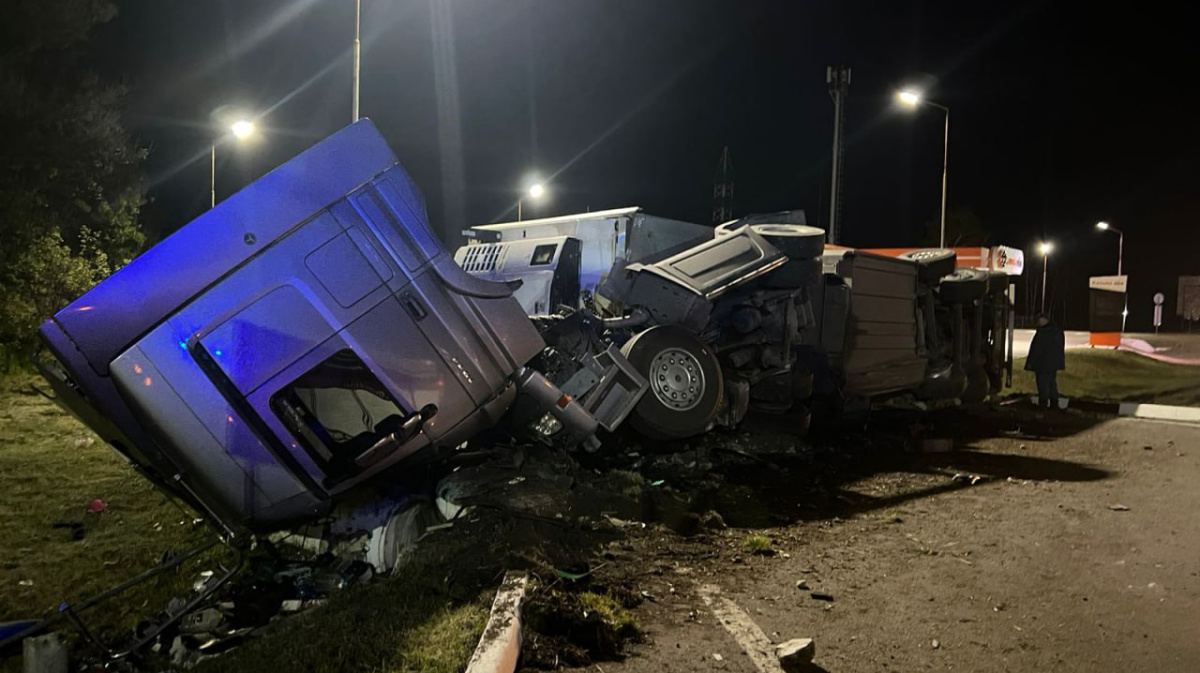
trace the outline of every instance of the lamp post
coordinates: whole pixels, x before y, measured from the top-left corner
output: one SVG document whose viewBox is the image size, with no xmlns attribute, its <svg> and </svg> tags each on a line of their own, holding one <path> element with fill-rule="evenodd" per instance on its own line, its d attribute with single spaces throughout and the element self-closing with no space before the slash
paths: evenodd
<svg viewBox="0 0 1200 673">
<path fill-rule="evenodd" d="M 230 133 L 237 141 L 245 141 L 254 135 L 256 131 L 256 127 L 253 122 L 245 119 L 239 119 L 231 124 L 229 128 Z M 216 197 L 215 183 L 216 165 L 216 153 L 217 141 L 214 141 L 211 146 L 210 155 L 210 208 L 215 207 Z"/>
<path fill-rule="evenodd" d="M 359 111 L 361 46 L 360 39 L 361 9 L 361 0 L 356 0 L 354 39 L 353 54 L 353 78 L 352 101 L 352 122 L 356 122 L 360 118 Z"/>
<path fill-rule="evenodd" d="M 1048 272 L 1048 256 L 1053 250 L 1053 243 L 1044 241 L 1039 246 L 1040 251 L 1043 256 L 1043 276 L 1042 281 L 1041 312 L 1046 312 L 1046 295 Z"/>
<path fill-rule="evenodd" d="M 1105 221 L 1101 221 L 1096 224 L 1096 228 L 1101 231 L 1110 231 L 1118 233 L 1119 237 L 1118 248 L 1118 277 L 1122 276 L 1123 264 L 1123 232 Z M 1128 313 L 1127 306 L 1127 300 L 1128 294 L 1126 290 L 1126 303 L 1122 313 L 1122 333 L 1124 332 Z"/>
<path fill-rule="evenodd" d="M 943 165 L 941 202 L 939 247 L 945 248 L 946 203 L 947 195 L 948 161 L 948 148 L 949 116 L 950 112 L 948 107 L 925 99 L 923 93 L 914 89 L 904 89 L 896 93 L 896 100 L 904 107 L 914 110 L 920 105 L 927 105 L 943 111 L 945 115 L 944 132 Z"/>
<path fill-rule="evenodd" d="M 1122 275 L 1123 241 L 1123 232 L 1104 221 L 1096 223 L 1096 228 L 1101 231 L 1111 231 L 1119 234 L 1118 259 L 1118 276 Z"/>
<path fill-rule="evenodd" d="M 522 220 L 523 201 L 528 197 L 535 199 L 540 199 L 545 193 L 545 186 L 539 182 L 534 182 L 528 189 L 525 195 L 524 194 L 518 202 L 518 221 Z"/>
</svg>

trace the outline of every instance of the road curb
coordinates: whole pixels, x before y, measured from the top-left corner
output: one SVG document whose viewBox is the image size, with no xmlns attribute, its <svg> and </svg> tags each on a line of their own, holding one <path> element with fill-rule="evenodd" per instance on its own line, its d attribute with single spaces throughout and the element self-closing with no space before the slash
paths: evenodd
<svg viewBox="0 0 1200 673">
<path fill-rule="evenodd" d="M 1200 423 L 1200 408 L 1153 404 L 1131 403 L 1120 403 L 1117 412 L 1119 416 L 1148 419 L 1178 421 L 1185 422 Z"/>
<path fill-rule="evenodd" d="M 515 671 L 520 654 L 522 641 L 521 606 L 528 580 L 526 573 L 508 572 L 505 577 L 495 597 L 491 611 L 491 615 L 478 644 L 468 663 L 465 673 L 511 673 Z"/>
</svg>

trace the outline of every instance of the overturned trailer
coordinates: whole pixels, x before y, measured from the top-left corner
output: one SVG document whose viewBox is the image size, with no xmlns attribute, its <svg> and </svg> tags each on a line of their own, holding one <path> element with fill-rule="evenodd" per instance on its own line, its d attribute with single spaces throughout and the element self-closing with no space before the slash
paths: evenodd
<svg viewBox="0 0 1200 673">
<path fill-rule="evenodd" d="M 206 513 L 231 536 L 268 533 L 318 518 L 365 485 L 399 479 L 416 462 L 452 455 L 462 443 L 499 424 L 547 442 L 595 448 L 597 432 L 615 430 L 625 422 L 653 438 L 675 439 L 738 423 L 749 412 L 781 415 L 803 431 L 812 406 L 835 413 L 847 403 L 905 391 L 926 397 L 980 399 L 1000 388 L 1011 316 L 1006 268 L 957 268 L 955 251 L 908 251 L 895 255 L 825 247 L 823 231 L 804 225 L 800 212 L 744 219 L 714 228 L 659 218 L 631 209 L 472 228 L 471 244 L 450 255 L 432 233 L 421 195 L 373 125 L 366 119 L 332 135 L 177 231 L 45 322 L 40 331 L 51 357 L 42 368 L 61 402 L 158 485 Z"/>
</svg>

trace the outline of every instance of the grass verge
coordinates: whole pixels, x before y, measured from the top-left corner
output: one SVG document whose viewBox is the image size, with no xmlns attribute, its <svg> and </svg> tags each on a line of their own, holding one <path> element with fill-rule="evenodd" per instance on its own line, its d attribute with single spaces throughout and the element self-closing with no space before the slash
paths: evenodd
<svg viewBox="0 0 1200 673">
<path fill-rule="evenodd" d="M 120 455 L 30 386 L 41 380 L 27 374 L 0 378 L 0 550 L 0 621 L 39 618 L 55 611 L 62 601 L 72 603 L 99 593 L 157 564 L 165 551 L 182 552 L 212 537 L 207 527 L 193 524 L 195 515 L 164 496 L 134 471 Z M 188 587 L 195 569 L 190 562 L 124 594 L 114 602 L 83 615 L 102 633 L 129 628 L 141 617 L 159 610 L 172 597 Z M 86 514 L 87 504 L 96 497 L 105 500 L 108 508 L 98 514 Z"/>
<path fill-rule="evenodd" d="M 40 618 L 54 611 L 61 602 L 75 602 L 99 593 L 155 565 L 165 551 L 183 551 L 210 538 L 208 527 L 194 525 L 195 514 L 166 498 L 118 454 L 30 386 L 46 387 L 34 375 L 0 377 L 0 551 L 0 621 Z M 379 578 L 332 598 L 325 607 L 272 624 L 267 637 L 255 639 L 221 657 L 202 662 L 196 669 L 207 672 L 257 670 L 401 673 L 450 673 L 463 670 L 488 618 L 488 595 L 472 601 L 453 603 L 415 572 L 412 576 Z M 196 574 L 216 558 L 207 553 L 84 614 L 85 620 L 103 637 L 125 636 L 138 620 L 160 611 L 172 597 L 186 595 Z M 101 514 L 86 514 L 87 505 L 94 497 L 104 499 L 108 506 Z M 0 673 L 21 670 L 19 657 L 0 662 Z"/>
<path fill-rule="evenodd" d="M 463 670 L 486 624 L 489 614 L 488 596 L 483 595 L 470 603 L 455 605 L 417 577 L 381 577 L 337 595 L 324 607 L 277 622 L 264 635 L 220 657 L 202 662 L 192 670 L 198 673 L 219 673 L 249 671 L 304 671 L 314 673 L 456 673 Z"/>
<path fill-rule="evenodd" d="M 1110 402 L 1137 402 L 1187 406 L 1200 406 L 1200 367 L 1166 363 L 1127 352 L 1071 349 L 1066 352 L 1066 369 L 1058 374 L 1058 388 L 1064 397 Z M 1032 372 L 1023 371 L 1024 359 L 1018 359 L 1014 365 L 1014 393 L 1036 395 L 1036 383 Z"/>
</svg>

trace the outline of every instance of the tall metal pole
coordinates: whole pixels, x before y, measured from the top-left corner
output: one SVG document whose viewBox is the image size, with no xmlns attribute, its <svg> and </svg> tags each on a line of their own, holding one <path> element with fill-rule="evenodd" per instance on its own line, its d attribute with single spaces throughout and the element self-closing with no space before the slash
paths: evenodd
<svg viewBox="0 0 1200 673">
<path fill-rule="evenodd" d="M 216 143 L 214 142 L 211 147 L 210 158 L 210 209 L 215 207 L 215 157 Z"/>
<path fill-rule="evenodd" d="M 1118 231 L 1119 237 L 1119 245 L 1118 268 L 1118 276 L 1122 275 L 1123 244 L 1123 232 Z"/>
<path fill-rule="evenodd" d="M 945 248 L 946 242 L 946 211 L 947 189 L 948 159 L 949 109 L 943 107 L 945 114 L 944 149 L 941 204 L 941 216 L 940 239 L 939 247 Z"/>
<path fill-rule="evenodd" d="M 1046 300 L 1048 260 L 1048 255 L 1043 253 L 1043 270 L 1042 287 L 1041 308 L 1041 312 L 1045 313 L 1046 304 Z"/>
<path fill-rule="evenodd" d="M 354 37 L 353 70 L 352 116 L 352 122 L 356 121 L 360 118 L 359 111 L 360 81 L 360 53 L 361 49 L 360 38 L 361 8 L 361 0 L 356 0 L 355 30 Z"/>
<path fill-rule="evenodd" d="M 833 100 L 835 117 L 832 156 L 830 215 L 827 231 L 827 239 L 829 243 L 836 243 L 837 237 L 838 220 L 840 213 L 841 178 L 843 166 L 844 149 L 841 139 L 843 130 L 844 114 L 843 98 L 846 96 L 851 79 L 851 69 L 843 66 L 827 67 L 827 83 L 830 95 Z"/>
<path fill-rule="evenodd" d="M 518 202 L 518 221 L 522 221 L 522 214 L 523 196 Z"/>
</svg>

